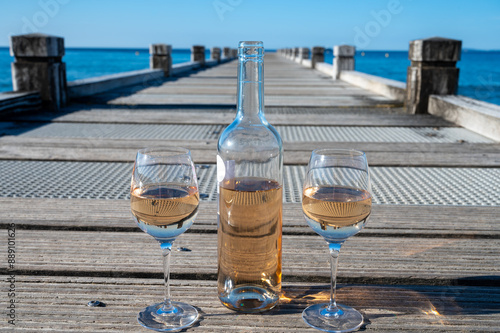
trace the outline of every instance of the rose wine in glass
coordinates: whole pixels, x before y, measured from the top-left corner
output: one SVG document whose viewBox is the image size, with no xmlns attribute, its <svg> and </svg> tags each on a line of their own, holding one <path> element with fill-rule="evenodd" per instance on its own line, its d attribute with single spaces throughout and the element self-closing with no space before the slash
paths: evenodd
<svg viewBox="0 0 500 333">
<path fill-rule="evenodd" d="M 371 211 L 371 189 L 369 171 L 365 153 L 359 151 L 351 150 L 320 149 L 312 152 L 303 188 L 302 205 L 304 216 L 308 224 L 313 230 L 324 238 L 328 244 L 331 256 L 331 295 L 329 303 L 312 305 L 304 310 L 302 316 L 307 324 L 317 329 L 328 332 L 349 332 L 357 329 L 363 324 L 363 316 L 356 310 L 348 306 L 337 304 L 335 296 L 337 264 L 340 249 L 345 240 L 359 232 L 365 226 Z"/>
<path fill-rule="evenodd" d="M 131 208 L 133 216 L 140 229 L 152 236 L 159 242 L 163 253 L 165 280 L 165 296 L 164 301 L 147 307 L 138 314 L 138 322 L 146 328 L 161 332 L 176 331 L 190 326 L 198 319 L 198 311 L 190 305 L 184 303 L 171 301 L 169 281 L 169 269 L 171 248 L 175 239 L 192 225 L 197 214 L 199 202 L 197 179 L 189 150 L 182 148 L 147 148 L 138 151 L 134 166 L 131 185 Z"/>
</svg>

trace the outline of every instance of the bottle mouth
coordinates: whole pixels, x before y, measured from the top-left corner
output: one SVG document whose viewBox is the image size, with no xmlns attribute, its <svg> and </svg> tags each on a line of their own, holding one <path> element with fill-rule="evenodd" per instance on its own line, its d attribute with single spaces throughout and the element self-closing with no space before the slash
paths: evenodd
<svg viewBox="0 0 500 333">
<path fill-rule="evenodd" d="M 263 48 L 264 46 L 262 41 L 240 41 L 238 45 L 238 47 L 261 47 Z"/>
<path fill-rule="evenodd" d="M 238 55 L 241 57 L 262 57 L 264 54 L 264 49 L 263 42 L 259 41 L 240 41 L 238 45 Z"/>
</svg>

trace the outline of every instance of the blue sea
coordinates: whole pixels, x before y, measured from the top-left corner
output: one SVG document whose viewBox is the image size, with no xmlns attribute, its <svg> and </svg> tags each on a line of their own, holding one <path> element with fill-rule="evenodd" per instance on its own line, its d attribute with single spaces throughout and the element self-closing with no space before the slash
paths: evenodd
<svg viewBox="0 0 500 333">
<path fill-rule="evenodd" d="M 149 68 L 149 49 L 141 49 L 66 48 L 66 53 L 63 59 L 66 64 L 68 81 L 134 70 Z M 461 60 L 457 63 L 460 69 L 459 86 L 458 94 L 500 105 L 500 51 L 487 51 L 463 50 Z M 356 53 L 355 62 L 356 70 L 362 72 L 404 82 L 406 81 L 406 72 L 410 62 L 407 57 L 407 51 L 366 51 Z M 9 48 L 0 47 L 0 92 L 12 90 L 12 86 L 10 65 L 13 60 L 9 53 Z M 173 49 L 173 64 L 190 61 L 190 49 Z M 331 49 L 327 49 L 325 56 L 325 62 L 332 63 L 333 57 Z M 209 54 L 207 49 L 207 59 Z"/>
</svg>

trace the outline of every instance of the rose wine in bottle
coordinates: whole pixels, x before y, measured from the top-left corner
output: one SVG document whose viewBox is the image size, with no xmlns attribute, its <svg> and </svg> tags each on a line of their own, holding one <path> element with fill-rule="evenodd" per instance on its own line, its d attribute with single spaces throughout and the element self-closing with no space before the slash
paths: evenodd
<svg viewBox="0 0 500 333">
<path fill-rule="evenodd" d="M 278 303 L 281 291 L 282 219 L 282 185 L 283 151 L 281 138 L 277 132 L 267 121 L 264 116 L 264 70 L 263 66 L 264 50 L 262 42 L 239 42 L 237 113 L 234 121 L 224 130 L 218 141 L 217 176 L 219 193 L 218 222 L 218 295 L 222 303 L 228 308 L 244 312 L 261 312 L 272 308 Z"/>
</svg>

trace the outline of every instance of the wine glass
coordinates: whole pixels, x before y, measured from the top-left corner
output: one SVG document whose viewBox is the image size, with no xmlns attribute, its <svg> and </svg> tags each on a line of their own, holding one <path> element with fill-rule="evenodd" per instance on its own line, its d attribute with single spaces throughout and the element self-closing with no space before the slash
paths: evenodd
<svg viewBox="0 0 500 333">
<path fill-rule="evenodd" d="M 303 188 L 302 205 L 304 216 L 310 227 L 327 241 L 331 257 L 331 285 L 330 302 L 326 304 L 317 304 L 310 306 L 303 311 L 302 317 L 307 324 L 317 329 L 328 332 L 349 332 L 357 329 L 363 324 L 363 316 L 356 310 L 348 306 L 337 304 L 335 298 L 336 278 L 338 258 L 340 249 L 345 240 L 359 232 L 367 222 L 371 209 L 370 178 L 366 156 L 364 152 L 352 150 L 324 149 L 313 150 L 308 166 L 307 174 L 305 178 Z"/>
<path fill-rule="evenodd" d="M 198 311 L 190 305 L 184 303 L 171 301 L 169 281 L 169 269 L 171 248 L 175 239 L 192 225 L 197 214 L 199 202 L 199 194 L 196 174 L 189 150 L 182 148 L 173 148 L 146 148 L 138 151 L 134 165 L 131 186 L 131 209 L 135 220 L 140 229 L 152 236 L 160 243 L 164 260 L 165 296 L 163 302 L 146 307 L 138 316 L 138 322 L 146 328 L 161 332 L 174 331 L 191 326 L 198 319 Z"/>
</svg>

